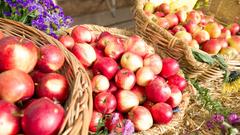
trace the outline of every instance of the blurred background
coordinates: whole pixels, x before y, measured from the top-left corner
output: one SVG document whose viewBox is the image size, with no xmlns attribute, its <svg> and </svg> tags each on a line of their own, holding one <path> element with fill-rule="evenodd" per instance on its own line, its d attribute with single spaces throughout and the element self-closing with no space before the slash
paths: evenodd
<svg viewBox="0 0 240 135">
<path fill-rule="evenodd" d="M 134 26 L 133 23 L 131 9 L 133 4 L 133 0 L 57 0 L 58 5 L 60 5 L 64 10 L 65 14 L 73 17 L 74 21 L 73 25 L 80 24 L 96 24 L 106 26 L 111 26 L 123 28 L 130 28 Z"/>
</svg>

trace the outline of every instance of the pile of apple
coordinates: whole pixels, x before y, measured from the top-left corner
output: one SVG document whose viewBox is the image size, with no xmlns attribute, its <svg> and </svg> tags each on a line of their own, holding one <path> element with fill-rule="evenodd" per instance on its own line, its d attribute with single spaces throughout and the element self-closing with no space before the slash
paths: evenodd
<svg viewBox="0 0 240 135">
<path fill-rule="evenodd" d="M 160 5 L 155 7 L 153 3 L 147 2 L 144 7 L 144 10 L 147 16 L 148 16 L 161 27 L 167 29 L 171 34 L 187 43 L 190 47 L 199 48 L 204 51 L 210 54 L 218 54 L 219 52 L 222 54 L 231 56 L 236 55 L 240 52 L 240 25 L 236 23 L 231 24 L 226 27 L 216 22 L 215 22 L 214 18 L 210 16 L 204 15 L 202 11 L 195 11 L 195 10 L 188 12 L 182 9 L 173 13 L 170 13 L 170 8 L 168 4 L 164 3 L 160 4 Z"/>
<path fill-rule="evenodd" d="M 100 120 L 105 118 L 105 127 L 111 132 L 116 132 L 121 133 L 123 129 L 123 118 L 130 119 L 133 123 L 137 131 L 146 130 L 152 127 L 153 123 L 166 124 L 172 120 L 174 108 L 178 107 L 182 100 L 182 93 L 187 85 L 186 80 L 180 75 L 178 75 L 180 69 L 177 61 L 170 58 L 161 59 L 160 56 L 154 53 L 154 49 L 146 44 L 139 36 L 134 35 L 126 39 L 112 34 L 108 32 L 104 32 L 97 34 L 80 25 L 76 27 L 72 30 L 71 35 L 62 36 L 59 40 L 72 52 L 85 67 L 89 73 L 94 94 L 94 110 L 89 128 L 89 131 L 96 132 Z M 117 118 L 113 117 L 117 115 Z"/>
<path fill-rule="evenodd" d="M 55 45 L 45 45 L 39 48 L 29 39 L 5 35 L 4 33 L 0 31 L 0 103 L 0 135 L 13 135 L 23 133 L 26 135 L 50 135 L 57 134 L 63 122 L 65 111 L 61 104 L 63 104 L 68 97 L 69 90 L 68 82 L 64 76 L 56 72 L 63 66 L 65 59 L 64 54 Z"/>
</svg>

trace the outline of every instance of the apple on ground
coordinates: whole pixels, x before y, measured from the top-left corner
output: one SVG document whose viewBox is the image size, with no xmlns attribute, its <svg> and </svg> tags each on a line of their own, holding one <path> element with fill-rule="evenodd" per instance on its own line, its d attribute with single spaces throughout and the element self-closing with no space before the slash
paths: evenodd
<svg viewBox="0 0 240 135">
<path fill-rule="evenodd" d="M 117 133 L 121 134 L 123 131 L 124 126 L 123 121 L 123 116 L 122 114 L 117 112 L 114 112 L 109 115 L 111 116 L 107 116 L 106 119 L 105 125 L 110 132 L 115 131 L 113 132 Z"/>
<path fill-rule="evenodd" d="M 145 90 L 148 101 L 149 100 L 156 103 L 159 102 L 163 102 L 167 101 L 171 94 L 171 90 L 169 86 L 162 77 L 158 77 L 156 78 L 149 83 L 148 84 L 146 87 L 146 90 Z"/>
<path fill-rule="evenodd" d="M 142 57 L 138 56 L 138 55 L 131 52 L 125 52 L 122 56 L 120 62 L 120 63 L 122 67 L 130 70 L 134 72 L 140 68 L 143 67 L 143 61 Z"/>
<path fill-rule="evenodd" d="M 130 90 L 138 97 L 139 101 L 139 105 L 140 104 L 144 103 L 146 99 L 145 88 L 137 85 L 136 85 Z"/>
<path fill-rule="evenodd" d="M 61 36 L 59 39 L 59 40 L 67 49 L 71 50 L 75 43 L 74 39 L 69 35 L 63 35 L 65 36 Z"/>
<path fill-rule="evenodd" d="M 128 51 L 136 54 L 142 57 L 144 57 L 146 54 L 146 46 L 147 46 L 144 40 L 140 37 L 136 35 L 134 35 L 130 37 L 125 41 L 124 46 L 125 51 Z"/>
<path fill-rule="evenodd" d="M 97 93 L 107 91 L 110 85 L 108 78 L 103 75 L 98 75 L 94 76 L 91 82 L 93 90 L 93 91 Z"/>
<path fill-rule="evenodd" d="M 154 73 L 151 69 L 150 67 L 143 67 L 139 69 L 136 73 L 136 81 L 139 86 L 146 86 L 149 82 L 155 78 L 155 74 Z"/>
<path fill-rule="evenodd" d="M 127 90 L 121 90 L 116 94 L 117 104 L 117 110 L 122 113 L 128 112 L 134 107 L 139 105 L 139 101 L 137 96 L 131 91 Z"/>
<path fill-rule="evenodd" d="M 174 75 L 178 73 L 180 69 L 179 65 L 177 61 L 171 58 L 166 58 L 162 59 L 162 61 L 163 65 L 162 70 L 160 74 L 162 76 L 165 78 L 167 78 Z"/>
<path fill-rule="evenodd" d="M 188 43 L 189 42 L 192 40 L 192 35 L 189 33 L 185 31 L 180 31 L 178 32 L 177 32 L 174 36 L 178 38 L 184 42 Z"/>
<path fill-rule="evenodd" d="M 103 117 L 102 113 L 98 112 L 94 110 L 92 114 L 90 123 L 89 128 L 90 131 L 92 132 L 96 132 L 100 121 L 104 118 Z"/>
<path fill-rule="evenodd" d="M 151 109 L 151 112 L 154 122 L 158 124 L 167 124 L 172 120 L 173 114 L 172 107 L 169 105 L 165 103 L 158 103 L 154 105 L 153 105 Z"/>
<path fill-rule="evenodd" d="M 220 37 L 221 33 L 221 29 L 220 29 L 218 24 L 215 22 L 211 23 L 208 23 L 204 29 L 205 30 L 209 33 L 211 39 L 212 38 L 216 38 Z"/>
<path fill-rule="evenodd" d="M 168 78 L 167 81 L 168 79 L 168 83 L 171 87 L 173 85 L 177 86 L 177 87 L 180 91 L 184 91 L 184 90 L 187 86 L 188 85 L 186 79 L 181 76 L 176 74 L 177 75 L 174 75 Z"/>
<path fill-rule="evenodd" d="M 109 114 L 115 111 L 117 104 L 116 99 L 114 95 L 108 92 L 102 92 L 98 94 L 97 94 L 95 98 L 94 97 L 94 101 L 95 109 L 99 112 L 100 112 L 104 114 Z"/>
<path fill-rule="evenodd" d="M 92 35 L 91 32 L 85 27 L 80 25 L 78 26 L 77 26 L 72 30 L 71 35 L 75 42 L 78 43 L 90 43 L 92 39 Z"/>
<path fill-rule="evenodd" d="M 239 53 L 240 51 L 240 36 L 235 36 L 237 35 L 233 36 L 228 40 L 228 42 L 230 47 L 235 48 Z"/>
<path fill-rule="evenodd" d="M 219 41 L 220 40 L 215 39 L 211 39 L 209 40 L 205 43 L 202 45 L 202 50 L 210 54 L 218 54 L 218 53 L 221 49 L 222 47 Z"/>
<path fill-rule="evenodd" d="M 169 98 L 166 102 L 168 104 L 173 108 L 177 107 L 181 102 L 182 100 L 182 95 L 181 91 L 177 88 L 178 87 L 173 85 L 169 87 L 171 87 L 171 94 Z"/>
<path fill-rule="evenodd" d="M 97 59 L 94 64 L 92 68 L 93 69 L 93 73 L 96 74 L 94 75 L 101 74 L 105 76 L 110 80 L 114 77 L 118 70 L 118 66 L 117 62 L 113 59 L 108 57 L 103 57 L 98 59 Z"/>
<path fill-rule="evenodd" d="M 22 39 L 17 37 L 9 36 L 10 37 L 5 37 L 0 40 L 0 70 L 1 72 L 6 70 L 13 69 L 18 69 L 23 71 L 27 73 L 31 72 L 34 68 L 37 62 L 38 56 L 38 50 L 35 44 L 32 42 L 24 38 Z"/>
<path fill-rule="evenodd" d="M 129 90 L 132 89 L 136 82 L 136 78 L 134 72 L 131 71 L 131 70 L 124 68 L 120 70 L 119 70 L 115 76 L 115 82 L 117 86 L 121 89 Z"/>
<path fill-rule="evenodd" d="M 210 40 L 210 36 L 208 32 L 204 30 L 201 30 L 197 32 L 193 35 L 193 38 L 199 43 L 197 44 L 201 44 L 207 41 L 208 40 Z"/>
<path fill-rule="evenodd" d="M 149 110 L 146 108 L 142 106 L 138 106 L 134 107 L 129 113 L 128 111 L 128 118 L 133 122 L 134 126 L 137 131 L 141 131 L 146 130 L 152 127 L 153 123 L 153 119 Z"/>
</svg>

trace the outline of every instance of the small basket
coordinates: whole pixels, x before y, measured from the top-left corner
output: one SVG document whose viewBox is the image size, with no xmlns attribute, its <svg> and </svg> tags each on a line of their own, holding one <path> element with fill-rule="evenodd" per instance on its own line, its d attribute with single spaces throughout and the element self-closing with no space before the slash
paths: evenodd
<svg viewBox="0 0 240 135">
<path fill-rule="evenodd" d="M 180 124 L 183 119 L 185 112 L 189 103 L 190 96 L 189 94 L 192 90 L 192 88 L 189 84 L 189 87 L 185 90 L 187 91 L 183 94 L 183 98 L 182 102 L 179 107 L 180 110 L 181 111 L 175 114 L 174 113 L 173 119 L 169 124 L 165 125 L 158 125 L 156 124 L 151 128 L 145 131 L 135 133 L 135 134 L 140 135 L 153 135 L 169 133 L 171 131 L 176 131 L 177 128 Z M 97 34 L 99 34 L 102 32 L 107 31 L 114 35 L 116 35 L 123 38 L 127 38 L 129 36 L 133 35 L 133 33 L 129 31 L 115 28 L 110 28 L 94 25 L 83 25 L 91 31 Z M 70 29 L 69 29 L 68 33 L 71 33 L 72 28 Z"/>
<path fill-rule="evenodd" d="M 92 112 L 93 103 L 92 102 L 92 91 L 91 87 L 90 80 L 84 68 L 75 57 L 75 56 L 68 51 L 59 41 L 32 27 L 24 25 L 24 24 L 10 20 L 0 18 L 0 30 L 5 34 L 11 36 L 23 37 L 29 39 L 35 43 L 39 47 L 40 47 L 46 44 L 51 44 L 55 45 L 64 53 L 65 57 L 65 61 L 64 65 L 59 72 L 64 75 L 67 79 L 70 87 L 70 92 L 69 97 L 64 106 L 66 113 L 62 126 L 58 134 L 65 135 L 88 135 L 88 128 Z"/>
</svg>

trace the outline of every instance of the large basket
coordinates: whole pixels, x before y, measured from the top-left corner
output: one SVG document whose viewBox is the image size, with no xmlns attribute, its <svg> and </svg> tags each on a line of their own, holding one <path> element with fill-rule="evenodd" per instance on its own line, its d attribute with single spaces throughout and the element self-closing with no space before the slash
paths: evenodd
<svg viewBox="0 0 240 135">
<path fill-rule="evenodd" d="M 148 17 L 145 14 L 143 10 L 144 4 L 148 1 L 146 0 L 136 0 L 135 2 L 134 13 L 134 17 L 136 26 L 135 29 L 136 33 L 143 37 L 149 44 L 153 46 L 158 53 L 163 57 L 171 57 L 179 61 L 180 64 L 183 69 L 184 73 L 186 73 L 187 74 L 189 78 L 194 78 L 200 80 L 209 81 L 216 80 L 220 78 L 223 78 L 223 73 L 224 73 L 220 68 L 218 63 L 213 63 L 215 64 L 210 65 L 206 63 L 196 60 L 192 52 L 193 49 L 187 45 L 182 41 L 173 36 L 173 35 L 163 28 L 159 26 L 155 23 Z M 208 54 L 200 50 L 193 50 L 201 54 L 208 55 Z"/>
<path fill-rule="evenodd" d="M 190 96 L 189 94 L 192 90 L 192 86 L 191 88 L 190 84 L 183 96 L 183 100 L 179 107 L 180 110 L 181 111 L 175 114 L 174 115 L 173 119 L 169 124 L 165 125 L 155 125 L 150 129 L 149 130 L 136 133 L 136 134 L 141 135 L 150 135 L 165 134 L 169 134 L 170 131 L 177 132 L 178 127 L 182 121 L 186 110 L 189 103 Z M 97 34 L 99 34 L 102 32 L 107 31 L 113 34 L 123 38 L 127 38 L 127 36 L 129 36 L 133 35 L 133 33 L 129 31 L 115 28 L 110 28 L 94 25 L 83 25 L 93 32 Z M 71 30 L 73 29 L 69 29 L 68 33 L 71 33 Z"/>
<path fill-rule="evenodd" d="M 64 54 L 66 60 L 63 67 L 59 72 L 64 75 L 67 79 L 70 87 L 70 93 L 69 97 L 64 106 L 66 113 L 63 124 L 58 134 L 65 135 L 88 135 L 88 128 L 92 112 L 92 105 L 93 107 L 92 98 L 92 92 L 91 87 L 90 80 L 84 68 L 72 54 L 57 40 L 36 29 L 17 22 L 5 19 L 0 18 L 0 30 L 4 32 L 4 34 L 27 38 L 30 39 L 39 47 L 46 44 L 52 44 L 58 46 Z"/>
</svg>

